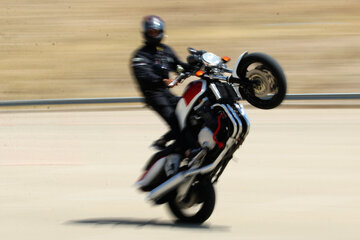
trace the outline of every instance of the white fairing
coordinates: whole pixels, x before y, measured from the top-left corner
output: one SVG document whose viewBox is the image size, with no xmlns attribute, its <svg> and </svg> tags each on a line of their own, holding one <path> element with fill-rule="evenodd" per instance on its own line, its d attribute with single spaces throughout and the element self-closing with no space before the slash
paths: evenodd
<svg viewBox="0 0 360 240">
<path fill-rule="evenodd" d="M 239 77 L 237 74 L 237 69 L 239 64 L 244 56 L 248 54 L 248 53 L 246 50 L 245 52 L 241 54 L 235 63 L 234 68 L 233 66 L 232 76 L 236 78 L 240 78 Z"/>
<path fill-rule="evenodd" d="M 198 80 L 190 83 L 185 90 L 185 91 L 182 97 L 179 101 L 176 108 L 176 113 L 180 126 L 181 131 L 185 126 L 187 117 L 192 108 L 193 108 L 194 104 L 205 91 L 206 91 L 207 87 L 207 82 L 204 80 Z M 187 91 L 189 91 L 189 86 L 194 83 L 198 83 L 200 82 L 202 84 L 201 87 L 194 96 L 190 99 L 185 100 Z"/>
</svg>

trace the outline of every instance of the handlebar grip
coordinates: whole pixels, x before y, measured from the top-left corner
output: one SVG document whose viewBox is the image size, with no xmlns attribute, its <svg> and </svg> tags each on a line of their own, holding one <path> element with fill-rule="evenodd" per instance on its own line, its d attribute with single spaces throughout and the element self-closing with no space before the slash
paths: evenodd
<svg viewBox="0 0 360 240">
<path fill-rule="evenodd" d="M 172 87 L 175 86 L 178 82 L 182 82 L 180 81 L 184 78 L 185 74 L 184 73 L 180 73 L 177 78 L 168 85 L 168 87 Z"/>
<path fill-rule="evenodd" d="M 178 82 L 176 78 L 175 80 L 171 82 L 168 86 L 168 87 L 172 87 L 176 85 Z"/>
</svg>

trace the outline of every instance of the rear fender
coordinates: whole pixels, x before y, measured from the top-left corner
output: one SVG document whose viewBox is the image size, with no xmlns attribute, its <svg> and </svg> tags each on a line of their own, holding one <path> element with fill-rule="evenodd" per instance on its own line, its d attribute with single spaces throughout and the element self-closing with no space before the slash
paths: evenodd
<svg viewBox="0 0 360 240">
<path fill-rule="evenodd" d="M 166 161 L 166 156 L 159 159 L 145 171 L 140 178 L 135 184 L 138 188 L 143 188 L 150 185 L 159 174 L 164 168 Z"/>
</svg>

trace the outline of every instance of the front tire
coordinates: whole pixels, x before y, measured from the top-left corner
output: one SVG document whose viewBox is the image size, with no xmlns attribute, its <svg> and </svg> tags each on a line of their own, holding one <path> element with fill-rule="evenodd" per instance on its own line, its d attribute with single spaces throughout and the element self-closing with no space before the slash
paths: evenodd
<svg viewBox="0 0 360 240">
<path fill-rule="evenodd" d="M 239 90 L 240 94 L 252 105 L 258 108 L 265 109 L 271 109 L 276 107 L 281 104 L 285 97 L 287 88 L 286 78 L 280 65 L 271 57 L 262 53 L 252 53 L 245 56 L 241 61 L 236 70 L 240 79 L 247 79 L 250 84 L 244 85 L 240 85 Z"/>
<path fill-rule="evenodd" d="M 215 205 L 215 191 L 213 185 L 209 179 L 203 179 L 200 181 L 195 183 L 190 189 L 187 197 L 182 201 L 178 201 L 175 193 L 174 196 L 168 203 L 170 211 L 182 222 L 186 223 L 199 224 L 205 222 L 211 215 L 214 209 Z M 195 207 L 195 212 L 191 213 L 186 212 L 189 210 L 193 210 Z"/>
</svg>

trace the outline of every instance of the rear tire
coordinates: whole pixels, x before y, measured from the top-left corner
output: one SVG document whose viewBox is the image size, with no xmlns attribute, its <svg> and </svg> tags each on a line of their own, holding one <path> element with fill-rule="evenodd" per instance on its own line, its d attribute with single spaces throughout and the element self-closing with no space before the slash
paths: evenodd
<svg viewBox="0 0 360 240">
<path fill-rule="evenodd" d="M 287 88 L 286 78 L 280 65 L 271 57 L 262 53 L 252 53 L 245 56 L 241 61 L 236 70 L 237 75 L 242 79 L 246 79 L 253 83 L 246 86 L 244 85 L 240 85 L 239 90 L 240 94 L 252 105 L 258 108 L 265 109 L 271 109 L 276 107 L 281 104 L 285 97 Z"/>
<path fill-rule="evenodd" d="M 196 224 L 200 224 L 206 221 L 211 215 L 214 209 L 215 205 L 215 191 L 213 185 L 209 179 L 203 179 L 196 183 L 190 189 L 188 195 L 184 201 L 180 202 L 176 200 L 176 193 L 174 196 L 168 203 L 170 211 L 182 222 Z M 200 207 L 195 213 L 191 214 L 186 213 L 186 210 L 196 207 Z M 194 202 L 191 206 L 187 205 L 190 201 Z"/>
</svg>

